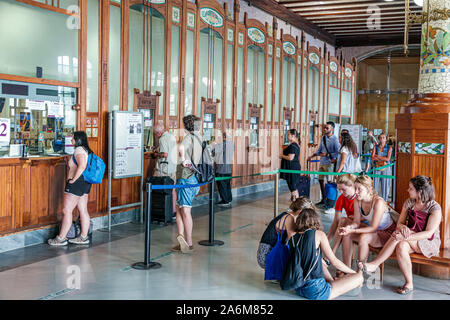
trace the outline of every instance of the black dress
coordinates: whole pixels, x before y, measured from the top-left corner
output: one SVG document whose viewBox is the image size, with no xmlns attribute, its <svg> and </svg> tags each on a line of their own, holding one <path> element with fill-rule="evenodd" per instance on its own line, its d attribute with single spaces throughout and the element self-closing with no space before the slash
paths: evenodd
<svg viewBox="0 0 450 320">
<path fill-rule="evenodd" d="M 281 169 L 290 170 L 302 170 L 299 162 L 300 146 L 296 143 L 292 143 L 283 150 L 283 156 L 287 156 L 290 154 L 294 154 L 294 157 L 292 161 L 287 160 L 283 159 L 281 161 Z M 280 173 L 280 178 L 286 180 L 288 187 L 291 192 L 295 191 L 299 182 L 300 174 L 296 173 Z"/>
</svg>

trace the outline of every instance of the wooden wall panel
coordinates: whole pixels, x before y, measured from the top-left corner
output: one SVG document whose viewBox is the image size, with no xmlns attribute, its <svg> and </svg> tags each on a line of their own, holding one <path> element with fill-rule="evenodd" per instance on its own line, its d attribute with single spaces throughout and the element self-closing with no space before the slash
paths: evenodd
<svg viewBox="0 0 450 320">
<path fill-rule="evenodd" d="M 48 207 L 48 217 L 49 221 L 54 222 L 57 220 L 58 214 L 61 216 L 63 208 L 64 191 L 66 179 L 66 164 L 63 160 L 59 162 L 54 164 L 50 162 L 48 168 L 49 169 L 47 172 L 49 184 Z"/>
<path fill-rule="evenodd" d="M 31 200 L 30 196 L 31 190 L 31 177 L 30 162 L 25 163 L 27 164 L 14 166 L 15 174 L 15 186 L 14 190 L 15 198 L 15 208 L 14 212 L 15 216 L 15 228 L 18 229 L 31 225 L 37 224 L 37 217 L 31 213 Z"/>
<path fill-rule="evenodd" d="M 402 153 L 397 153 L 397 177 L 395 181 L 396 185 L 395 191 L 396 195 L 395 202 L 395 207 L 398 212 L 402 212 L 401 211 L 403 204 L 409 197 L 407 190 L 409 185 L 409 180 L 412 176 L 411 177 L 412 171 L 412 162 L 410 154 Z"/>
<path fill-rule="evenodd" d="M 14 203 L 13 198 L 15 193 L 14 172 L 15 171 L 13 166 L 0 166 L 0 184 L 2 187 L 2 191 L 0 194 L 0 232 L 9 230 L 13 227 L 14 223 L 14 214 L 13 216 L 14 208 Z"/>
</svg>

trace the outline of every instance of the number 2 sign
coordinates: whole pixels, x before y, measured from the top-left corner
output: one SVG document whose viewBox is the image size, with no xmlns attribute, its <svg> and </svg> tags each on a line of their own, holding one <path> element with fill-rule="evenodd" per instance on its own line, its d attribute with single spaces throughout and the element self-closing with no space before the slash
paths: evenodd
<svg viewBox="0 0 450 320">
<path fill-rule="evenodd" d="M 8 118 L 0 118 L 0 143 L 4 144 L 5 143 L 9 144 L 10 142 L 10 119 Z"/>
</svg>

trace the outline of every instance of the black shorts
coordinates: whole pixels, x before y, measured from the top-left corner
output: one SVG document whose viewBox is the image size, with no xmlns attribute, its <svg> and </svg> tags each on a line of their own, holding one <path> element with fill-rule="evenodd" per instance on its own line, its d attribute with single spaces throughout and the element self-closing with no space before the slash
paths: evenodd
<svg viewBox="0 0 450 320">
<path fill-rule="evenodd" d="M 89 194 L 91 188 L 91 184 L 85 181 L 83 175 L 82 175 L 73 183 L 66 183 L 65 190 L 66 193 L 69 193 L 79 197 L 84 195 L 85 194 Z"/>
</svg>

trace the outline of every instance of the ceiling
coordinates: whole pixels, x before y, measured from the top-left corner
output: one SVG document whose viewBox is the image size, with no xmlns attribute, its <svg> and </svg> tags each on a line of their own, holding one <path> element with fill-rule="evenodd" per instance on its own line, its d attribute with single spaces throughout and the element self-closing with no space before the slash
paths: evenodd
<svg viewBox="0 0 450 320">
<path fill-rule="evenodd" d="M 324 0 L 320 1 L 314 0 L 272 0 L 273 5 L 279 4 L 282 9 L 287 8 L 290 12 L 289 16 L 292 17 L 293 12 L 301 22 L 306 20 L 308 26 L 314 25 L 316 32 L 311 35 L 324 39 L 322 40 L 333 38 L 335 46 L 384 45 L 403 44 L 404 38 L 405 14 L 405 0 L 383 1 L 385 0 Z M 421 27 L 418 23 L 411 26 L 409 34 L 410 43 L 420 43 Z M 423 8 L 416 5 L 413 0 L 410 0 L 410 9 L 412 13 L 420 14 Z M 248 0 L 253 3 L 261 2 L 257 0 Z"/>
</svg>

